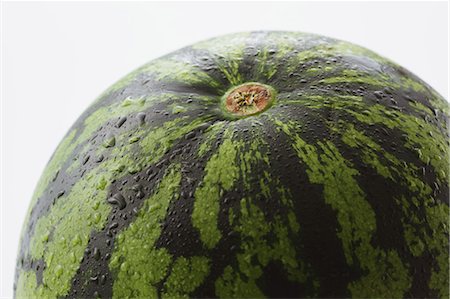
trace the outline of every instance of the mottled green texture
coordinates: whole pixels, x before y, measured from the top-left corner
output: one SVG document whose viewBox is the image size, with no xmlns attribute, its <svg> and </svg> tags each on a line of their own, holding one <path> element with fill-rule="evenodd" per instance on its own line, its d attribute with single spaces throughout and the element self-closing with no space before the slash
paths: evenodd
<svg viewBox="0 0 450 299">
<path fill-rule="evenodd" d="M 173 264 L 171 272 L 164 285 L 164 293 L 162 294 L 162 298 L 189 298 L 188 294 L 192 292 L 202 283 L 209 272 L 210 264 L 209 259 L 205 257 L 195 256 L 190 258 L 180 257 Z"/>
<path fill-rule="evenodd" d="M 350 162 L 344 159 L 334 144 L 328 141 L 319 141 L 316 146 L 306 143 L 296 131 L 295 123 L 288 123 L 275 120 L 275 124 L 288 136 L 292 139 L 292 146 L 300 159 L 308 167 L 307 173 L 311 183 L 323 185 L 325 201 L 336 211 L 338 221 L 340 225 L 340 230 L 337 234 L 342 241 L 345 256 L 348 264 L 353 265 L 356 261 L 366 273 L 361 279 L 350 283 L 349 288 L 353 297 L 402 297 L 411 284 L 411 278 L 406 267 L 399 257 L 397 252 L 391 250 L 385 251 L 372 245 L 371 240 L 376 227 L 375 214 L 354 177 L 361 174 L 353 168 Z"/>
<path fill-rule="evenodd" d="M 172 258 L 165 248 L 155 249 L 153 246 L 161 233 L 161 223 L 166 215 L 170 202 L 179 198 L 179 189 L 181 177 L 179 171 L 180 165 L 173 165 L 167 172 L 158 187 L 157 191 L 149 198 L 145 202 L 136 219 L 124 230 L 117 236 L 115 248 L 113 252 L 109 266 L 115 277 L 113 288 L 113 294 L 114 298 L 134 298 L 138 297 L 157 298 L 157 290 L 155 285 L 159 282 L 166 276 L 167 270 L 172 260 Z M 181 288 L 181 292 L 190 291 Z"/>
<path fill-rule="evenodd" d="M 396 158 L 391 154 L 387 153 L 383 154 L 384 150 L 371 139 L 362 132 L 354 129 L 353 125 L 348 125 L 348 128 L 342 136 L 342 140 L 350 146 L 362 148 L 364 162 L 377 170 L 380 175 L 387 177 L 408 188 L 412 193 L 417 195 L 408 200 L 404 196 L 395 200 L 403 213 L 402 221 L 405 239 L 412 255 L 417 257 L 422 255 L 427 251 L 438 256 L 438 266 L 432 269 L 432 276 L 429 288 L 439 290 L 440 296 L 444 298 L 448 297 L 448 286 L 447 284 L 449 275 L 448 266 L 448 250 L 448 223 L 449 219 L 448 206 L 444 204 L 436 204 L 431 195 L 431 188 L 420 179 L 420 171 L 412 164 L 401 161 Z M 425 206 L 425 220 L 421 216 L 421 206 Z M 384 158 L 382 162 L 378 159 L 380 157 Z"/>
<path fill-rule="evenodd" d="M 241 239 L 240 251 L 237 255 L 238 268 L 234 270 L 231 266 L 226 267 L 224 272 L 220 278 L 215 282 L 216 290 L 216 295 L 221 298 L 232 298 L 236 297 L 247 298 L 261 298 L 265 297 L 256 282 L 260 278 L 269 262 L 274 261 L 280 262 L 286 270 L 290 281 L 304 282 L 307 277 L 303 262 L 296 257 L 296 248 L 292 240 L 289 236 L 289 230 L 280 217 L 271 222 L 266 221 L 263 211 L 256 205 L 252 203 L 249 199 L 243 198 L 240 205 L 239 222 L 235 225 L 235 230 L 240 233 Z M 275 241 L 269 236 L 275 235 Z"/>
<path fill-rule="evenodd" d="M 425 163 L 433 166 L 441 184 L 448 182 L 449 168 L 449 148 L 447 144 L 448 137 L 447 132 L 443 132 L 433 124 L 428 122 L 421 118 L 378 104 L 370 106 L 364 104 L 361 97 L 353 96 L 332 96 L 328 97 L 324 96 L 313 95 L 311 96 L 300 96 L 286 102 L 293 104 L 300 104 L 315 109 L 321 109 L 326 107 L 335 109 L 337 114 L 340 111 L 354 116 L 358 121 L 368 125 L 379 124 L 383 125 L 390 129 L 398 129 L 408 136 L 404 146 L 417 153 L 419 159 Z"/>
<path fill-rule="evenodd" d="M 37 286 L 37 282 L 36 273 L 32 270 L 24 271 L 26 270 L 20 270 L 19 276 L 17 282 L 17 289 L 15 295 L 16 298 L 21 299 L 36 298 L 39 296 L 37 295 L 41 296 L 40 298 L 45 298 L 40 295 L 43 295 L 41 290 L 39 295 L 36 292 Z"/>
<path fill-rule="evenodd" d="M 102 229 L 110 210 L 110 206 L 105 201 L 106 191 L 97 189 L 99 174 L 106 171 L 107 165 L 105 164 L 85 176 L 74 185 L 68 195 L 60 198 L 52 207 L 49 214 L 41 217 L 36 224 L 35 232 L 30 242 L 30 256 L 36 260 L 43 258 L 47 265 L 43 273 L 43 284 L 39 286 L 35 293 L 37 297 L 55 297 L 65 295 L 70 287 L 71 279 L 76 272 L 90 236 L 91 231 Z M 84 200 L 80 205 L 80 198 Z"/>
<path fill-rule="evenodd" d="M 233 137 L 231 132 L 227 131 L 223 142 L 216 153 L 211 157 L 205 167 L 205 175 L 201 184 L 195 191 L 195 196 L 194 209 L 192 215 L 192 220 L 193 226 L 199 230 L 201 240 L 207 248 L 213 248 L 221 238 L 221 233 L 217 226 L 217 219 L 219 211 L 219 202 L 223 192 L 231 189 L 236 181 L 239 177 L 239 168 L 237 164 L 236 156 L 242 144 L 241 142 L 232 140 Z"/>
<path fill-rule="evenodd" d="M 431 205 L 428 203 L 426 207 L 426 221 L 431 228 L 432 234 L 427 236 L 426 239 L 427 247 L 429 251 L 436 255 L 437 265 L 432 266 L 432 273 L 429 284 L 430 288 L 437 290 L 441 298 L 449 298 L 449 250 L 448 252 L 449 244 L 449 215 L 450 213 L 449 206 L 443 203 L 435 205 Z"/>
</svg>

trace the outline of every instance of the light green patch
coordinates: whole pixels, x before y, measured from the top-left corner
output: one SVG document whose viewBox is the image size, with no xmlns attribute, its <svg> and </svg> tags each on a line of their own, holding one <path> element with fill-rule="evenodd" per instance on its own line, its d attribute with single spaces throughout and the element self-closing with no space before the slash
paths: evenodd
<svg viewBox="0 0 450 299">
<path fill-rule="evenodd" d="M 210 249 L 214 247 L 221 238 L 221 233 L 217 227 L 218 223 L 219 203 L 222 193 L 231 189 L 239 177 L 239 167 L 237 164 L 237 154 L 242 146 L 242 142 L 232 140 L 232 133 L 226 130 L 224 140 L 215 154 L 208 161 L 205 168 L 205 175 L 202 182 L 196 190 L 195 195 L 194 209 L 192 215 L 193 226 L 199 230 L 200 237 L 205 246 Z"/>
<path fill-rule="evenodd" d="M 253 134 L 251 141 L 245 149 L 239 152 L 239 159 L 240 163 L 239 166 L 241 170 L 244 186 L 246 190 L 250 190 L 252 185 L 254 184 L 254 176 L 255 170 L 252 168 L 257 165 L 261 166 L 264 164 L 269 166 L 269 157 L 264 153 L 263 148 L 267 149 L 267 144 L 262 136 L 257 135 Z M 261 178 L 265 184 L 270 184 L 270 177 Z"/>
<path fill-rule="evenodd" d="M 202 142 L 199 147 L 198 152 L 198 156 L 201 157 L 203 156 L 211 150 L 213 144 L 216 140 L 218 135 L 224 128 L 227 122 L 221 121 L 220 122 L 216 122 L 209 127 L 204 133 Z"/>
<path fill-rule="evenodd" d="M 178 199 L 181 178 L 180 169 L 180 165 L 175 165 L 167 170 L 165 176 L 161 181 L 156 192 L 149 198 L 145 201 L 134 222 L 133 222 L 115 238 L 115 248 L 112 254 L 109 266 L 115 277 L 113 285 L 113 298 L 134 298 L 138 297 L 145 298 L 157 298 L 157 290 L 156 286 L 166 275 L 169 266 L 172 260 L 172 257 L 165 248 L 155 249 L 154 245 L 161 233 L 161 224 L 166 215 L 170 202 Z"/>
<path fill-rule="evenodd" d="M 187 111 L 187 108 L 185 106 L 177 105 L 176 104 L 171 106 L 171 110 L 172 114 L 176 114 L 183 113 Z"/>
<path fill-rule="evenodd" d="M 321 69 L 316 67 L 313 67 L 309 68 L 305 70 L 305 74 L 309 76 L 314 76 L 318 75 L 321 71 Z"/>
<path fill-rule="evenodd" d="M 231 85 L 238 85 L 244 83 L 244 77 L 239 71 L 240 64 L 242 63 L 244 54 L 244 49 L 246 45 L 249 33 L 237 33 L 223 36 L 207 40 L 193 45 L 192 48 L 200 50 L 207 50 L 214 55 L 215 64 L 225 76 Z"/>
<path fill-rule="evenodd" d="M 162 298 L 189 298 L 188 294 L 194 291 L 204 280 L 209 272 L 210 264 L 207 257 L 194 256 L 190 258 L 180 257 L 175 261 L 169 276 L 164 284 L 164 293 L 162 294 Z"/>
<path fill-rule="evenodd" d="M 376 223 L 374 211 L 366 200 L 365 195 L 354 178 L 359 174 L 357 170 L 353 169 L 351 163 L 343 158 L 334 144 L 329 141 L 319 141 L 316 146 L 307 143 L 297 134 L 295 124 L 274 120 L 275 124 L 288 136 L 292 139 L 294 149 L 299 157 L 308 168 L 306 172 L 311 183 L 323 185 L 325 202 L 330 205 L 337 213 L 337 217 L 340 227 L 338 235 L 342 242 L 345 256 L 348 264 L 353 265 L 357 263 L 366 273 L 360 280 L 350 283 L 349 288 L 353 297 L 402 297 L 412 284 L 406 267 L 395 252 L 391 251 L 386 252 L 379 248 L 373 247 L 371 243 L 372 237 L 376 229 Z"/>
<path fill-rule="evenodd" d="M 362 148 L 362 159 L 364 163 L 370 166 L 376 170 L 378 174 L 379 174 L 385 178 L 390 178 L 388 179 L 394 180 L 389 168 L 380 162 L 379 155 L 383 152 L 381 146 L 377 144 L 371 139 L 362 132 L 354 128 L 353 124 L 348 124 L 347 128 L 344 132 L 342 136 L 342 141 L 351 147 L 356 148 Z"/>
</svg>

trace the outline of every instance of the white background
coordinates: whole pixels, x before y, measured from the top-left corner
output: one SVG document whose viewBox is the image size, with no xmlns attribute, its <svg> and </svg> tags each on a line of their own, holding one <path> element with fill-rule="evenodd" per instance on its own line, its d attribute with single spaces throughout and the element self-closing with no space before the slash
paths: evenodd
<svg viewBox="0 0 450 299">
<path fill-rule="evenodd" d="M 1 274 L 0 297 L 11 298 L 16 254 L 21 226 L 35 185 L 48 159 L 70 126 L 95 97 L 115 81 L 135 68 L 152 59 L 202 39 L 231 32 L 263 29 L 304 31 L 322 34 L 356 43 L 392 59 L 417 74 L 448 99 L 448 2 L 406 2 L 394 3 L 344 2 L 230 3 L 85 3 L 54 3 L 3 3 L 2 21 L 2 103 L 1 120 L 2 128 L 1 245 Z"/>
</svg>

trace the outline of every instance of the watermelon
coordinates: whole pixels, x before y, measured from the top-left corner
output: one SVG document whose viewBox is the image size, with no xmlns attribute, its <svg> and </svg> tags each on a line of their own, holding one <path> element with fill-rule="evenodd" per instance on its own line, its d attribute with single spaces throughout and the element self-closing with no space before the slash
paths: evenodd
<svg viewBox="0 0 450 299">
<path fill-rule="evenodd" d="M 61 142 L 48 163 L 36 187 L 23 228 L 18 255 L 14 288 L 16 298 L 157 298 L 361 297 L 449 297 L 449 104 L 435 90 L 404 68 L 364 48 L 342 41 L 313 34 L 263 31 L 232 34 L 211 39 L 186 47 L 153 61 L 134 71 L 105 91 L 79 118 Z"/>
</svg>

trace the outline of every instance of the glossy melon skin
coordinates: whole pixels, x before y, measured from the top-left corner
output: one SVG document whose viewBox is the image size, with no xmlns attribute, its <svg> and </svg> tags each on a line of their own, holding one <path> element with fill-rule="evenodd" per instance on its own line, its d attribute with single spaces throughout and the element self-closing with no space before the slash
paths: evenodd
<svg viewBox="0 0 450 299">
<path fill-rule="evenodd" d="M 50 160 L 36 188 L 23 230 L 16 270 L 15 298 L 98 297 L 104 298 L 247 297 L 448 297 L 449 138 L 447 102 L 430 87 L 405 69 L 366 49 L 341 41 L 317 35 L 291 32 L 252 32 L 227 35 L 189 46 L 144 65 L 108 89 L 83 113 L 64 138 Z M 277 94 L 274 104 L 264 112 L 246 117 L 232 117 L 221 108 L 222 97 L 230 88 L 246 82 L 258 82 L 273 87 Z"/>
</svg>

